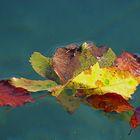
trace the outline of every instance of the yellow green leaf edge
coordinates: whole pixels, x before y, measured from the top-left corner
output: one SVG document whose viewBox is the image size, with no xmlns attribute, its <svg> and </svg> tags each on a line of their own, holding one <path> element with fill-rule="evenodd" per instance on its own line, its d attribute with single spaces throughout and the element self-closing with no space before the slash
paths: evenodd
<svg viewBox="0 0 140 140">
<path fill-rule="evenodd" d="M 52 65 L 52 59 L 48 57 L 46 57 L 40 53 L 38 52 L 34 52 L 31 56 L 29 61 L 31 64 L 33 69 L 41 76 L 45 78 L 49 78 L 48 79 L 56 81 L 58 84 L 60 81 L 60 80 L 57 75 L 54 71 Z"/>
<path fill-rule="evenodd" d="M 126 100 L 130 99 L 132 94 L 135 92 L 136 88 L 139 84 L 139 83 L 135 77 L 131 74 L 128 72 L 119 70 L 119 69 L 112 67 L 102 68 L 100 67 L 98 61 L 96 64 L 90 67 L 91 68 L 82 72 L 77 76 L 70 81 L 68 82 L 66 86 L 69 88 L 83 89 L 84 90 L 86 95 L 89 96 L 93 94 L 104 95 L 102 94 L 111 93 L 115 93 L 119 94 L 125 98 Z"/>
<path fill-rule="evenodd" d="M 23 88 L 31 92 L 45 91 L 49 91 L 51 92 L 53 88 L 57 86 L 57 83 L 51 80 L 32 80 L 24 78 L 16 78 L 14 77 L 9 80 L 9 81 L 13 86 Z"/>
</svg>

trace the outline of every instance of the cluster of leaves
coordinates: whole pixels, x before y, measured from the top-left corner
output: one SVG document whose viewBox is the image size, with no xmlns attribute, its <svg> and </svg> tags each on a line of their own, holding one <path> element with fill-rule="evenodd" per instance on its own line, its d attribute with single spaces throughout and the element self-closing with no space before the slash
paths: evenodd
<svg viewBox="0 0 140 140">
<path fill-rule="evenodd" d="M 0 80 L 0 106 L 10 105 L 14 107 L 23 105 L 23 104 L 35 101 L 33 97 L 29 93 L 40 91 L 48 91 L 49 96 L 55 96 L 58 102 L 65 107 L 66 110 L 71 113 L 75 111 L 80 105 L 82 103 L 91 107 L 102 110 L 105 112 L 109 112 L 126 113 L 129 121 L 132 128 L 136 128 L 140 123 L 140 107 L 134 108 L 129 102 L 137 87 L 140 83 L 140 59 L 138 56 L 124 52 L 118 57 L 111 49 L 104 46 L 97 48 L 94 44 L 90 43 L 85 43 L 79 46 L 73 44 L 69 45 L 64 48 L 58 48 L 52 58 L 46 57 L 38 52 L 34 52 L 30 58 L 30 62 L 34 70 L 41 76 L 46 78 L 46 80 L 31 80 L 23 78 L 13 78 L 6 80 Z"/>
</svg>

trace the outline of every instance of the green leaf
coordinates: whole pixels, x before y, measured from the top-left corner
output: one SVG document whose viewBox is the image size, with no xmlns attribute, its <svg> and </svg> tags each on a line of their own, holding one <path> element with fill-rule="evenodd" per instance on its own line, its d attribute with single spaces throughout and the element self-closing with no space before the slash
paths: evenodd
<svg viewBox="0 0 140 140">
<path fill-rule="evenodd" d="M 9 81 L 13 86 L 18 87 L 20 87 L 25 89 L 31 92 L 43 91 L 47 90 L 48 91 L 52 91 L 53 88 L 57 86 L 57 83 L 51 80 L 31 80 L 23 78 L 13 78 Z"/>
<path fill-rule="evenodd" d="M 54 71 L 52 65 L 52 59 L 48 57 L 43 56 L 43 55 L 38 52 L 34 52 L 30 58 L 30 62 L 33 68 L 37 73 L 43 77 L 47 78 L 51 80 L 53 80 L 59 83 L 59 79 L 58 77 Z"/>
<path fill-rule="evenodd" d="M 92 44 L 92 45 L 86 43 L 86 41 L 83 45 L 82 43 L 81 50 L 82 50 L 80 55 L 78 56 L 79 58 L 78 57 L 80 65 L 79 66 L 74 72 L 74 76 L 73 77 L 77 76 L 79 74 L 83 71 L 87 69 L 92 65 L 94 65 L 97 61 L 96 57 L 94 56 L 92 51 L 94 51 L 92 49 L 96 47 Z"/>
<path fill-rule="evenodd" d="M 103 53 L 103 56 L 98 60 L 100 67 L 108 67 L 112 65 L 116 58 L 116 54 L 113 52 L 111 48 L 110 47 L 104 55 Z"/>
<path fill-rule="evenodd" d="M 93 65 L 97 62 L 99 62 L 100 66 L 103 67 L 110 66 L 113 64 L 114 60 L 116 57 L 115 53 L 109 48 L 103 47 L 98 48 L 93 44 L 84 42 L 81 46 L 78 46 L 74 44 L 69 45 L 64 48 L 58 48 L 55 53 L 52 59 L 53 63 L 53 67 L 58 76 L 64 84 L 68 82 L 68 80 L 72 79 L 73 78 L 83 71 L 87 69 L 92 65 Z"/>
</svg>

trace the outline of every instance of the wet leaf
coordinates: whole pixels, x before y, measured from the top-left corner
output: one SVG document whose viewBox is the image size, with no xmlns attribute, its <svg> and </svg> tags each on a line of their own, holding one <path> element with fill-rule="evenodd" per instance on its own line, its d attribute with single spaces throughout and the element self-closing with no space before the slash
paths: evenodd
<svg viewBox="0 0 140 140">
<path fill-rule="evenodd" d="M 67 83 L 67 81 L 78 75 L 78 74 L 84 70 L 85 70 L 98 61 L 101 67 L 110 66 L 114 61 L 116 57 L 116 56 L 112 50 L 105 47 L 98 48 L 93 44 L 89 43 L 85 43 L 79 47 L 77 45 L 73 44 L 70 45 L 65 48 L 58 48 L 55 53 L 53 57 L 53 64 L 54 70 L 57 74 L 63 83 Z"/>
<path fill-rule="evenodd" d="M 0 81 L 0 106 L 10 105 L 15 107 L 20 106 L 24 104 L 29 102 L 33 102 L 35 98 L 34 99 L 30 96 L 29 92 L 45 91 L 49 91 L 50 94 L 47 94 L 36 97 L 36 98 L 43 98 L 47 96 L 55 96 L 57 100 L 68 112 L 73 113 L 80 105 L 80 103 L 105 111 L 104 113 L 111 112 L 109 116 L 113 121 L 117 118 L 123 119 L 129 121 L 132 128 L 136 128 L 140 123 L 140 106 L 134 110 L 133 106 L 126 101 L 130 99 L 140 82 L 140 58 L 136 55 L 130 54 L 126 52 L 122 53 L 117 59 L 116 56 L 112 49 L 105 46 L 96 47 L 93 43 L 83 43 L 81 46 L 73 44 L 69 45 L 64 48 L 58 48 L 52 58 L 46 57 L 38 52 L 33 53 L 30 59 L 31 64 L 33 68 L 37 73 L 43 77 L 47 78 L 49 80 L 33 80 L 22 78 L 13 78 L 9 80 L 4 80 Z M 113 113 L 115 117 L 110 117 Z M 123 113 L 118 115 L 117 113 Z"/>
<path fill-rule="evenodd" d="M 51 80 L 33 80 L 22 78 L 13 78 L 9 80 L 11 81 L 10 82 L 13 86 L 18 87 L 20 87 L 25 89 L 31 92 L 44 91 L 44 90 L 48 91 L 52 91 L 53 88 L 57 86 L 57 83 Z"/>
<path fill-rule="evenodd" d="M 115 61 L 115 66 L 116 66 L 121 70 L 129 71 L 130 73 L 137 77 L 139 77 L 139 82 L 140 80 L 140 57 L 137 57 L 139 56 L 132 54 L 127 53 L 129 52 L 123 52 L 120 56 L 119 55 Z"/>
<path fill-rule="evenodd" d="M 116 58 L 116 54 L 113 52 L 111 48 L 109 48 L 106 53 L 104 53 L 102 57 L 98 57 L 98 60 L 100 67 L 106 67 L 111 66 Z"/>
<path fill-rule="evenodd" d="M 9 83 L 7 80 L 1 80 L 0 83 L 0 106 L 5 106 L 7 105 L 15 107 L 24 105 L 26 103 L 32 102 L 34 101 L 32 97 L 30 96 L 28 91 L 22 88 L 17 88 L 13 86 L 10 84 Z"/>
<path fill-rule="evenodd" d="M 51 80 L 53 80 L 59 83 L 59 79 L 55 72 L 54 71 L 52 65 L 52 59 L 48 57 L 43 56 L 43 55 L 38 52 L 34 52 L 30 58 L 30 62 L 33 68 L 37 73 L 43 77 L 45 77 Z"/>
<path fill-rule="evenodd" d="M 54 70 L 57 74 L 63 83 L 65 83 L 70 79 L 73 77 L 75 70 L 77 70 L 80 66 L 79 59 L 78 61 L 81 50 L 80 47 L 78 50 L 78 47 L 76 45 L 72 44 L 65 48 L 58 48 L 55 53 L 53 57 L 53 64 Z"/>
<path fill-rule="evenodd" d="M 78 57 L 79 67 L 73 71 L 73 76 L 71 78 L 75 77 L 76 76 L 83 71 L 88 68 L 92 65 L 96 63 L 97 61 L 97 60 L 96 56 L 93 55 L 93 51 L 96 47 L 95 45 L 90 43 L 90 44 L 85 43 L 83 44 L 79 47 L 79 48 L 81 52 L 80 53 Z"/>
<path fill-rule="evenodd" d="M 92 95 L 88 97 L 87 98 L 88 103 L 92 106 L 98 109 L 100 109 L 106 112 L 116 112 L 121 113 L 119 112 L 124 112 L 128 111 L 133 110 L 133 106 L 128 103 L 122 96 L 114 93 L 107 93 L 103 95 Z"/>
<path fill-rule="evenodd" d="M 100 68 L 99 63 L 96 63 L 96 64 L 90 67 L 90 69 L 84 71 L 77 76 L 71 81 L 69 82 L 68 87 L 72 87 L 78 89 L 88 89 L 84 91 L 87 95 L 88 96 L 94 94 L 102 95 L 106 93 L 115 93 L 119 94 L 124 97 L 127 101 L 129 99 L 136 89 L 137 85 L 138 87 L 138 83 L 137 81 L 131 73 L 124 71 L 122 71 L 115 67 Z"/>
<path fill-rule="evenodd" d="M 136 108 L 134 113 L 131 118 L 130 122 L 130 126 L 133 128 L 135 128 L 139 126 L 140 124 L 140 106 Z"/>
</svg>

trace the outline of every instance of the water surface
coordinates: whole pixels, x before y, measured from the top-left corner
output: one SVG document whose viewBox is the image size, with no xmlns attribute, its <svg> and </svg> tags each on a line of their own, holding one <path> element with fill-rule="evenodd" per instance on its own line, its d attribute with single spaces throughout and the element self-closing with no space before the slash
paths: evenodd
<svg viewBox="0 0 140 140">
<path fill-rule="evenodd" d="M 110 47 L 118 54 L 125 50 L 131 53 L 140 53 L 139 41 L 140 39 L 140 1 L 138 0 L 117 0 L 119 1 L 111 0 L 70 0 L 72 1 L 66 0 L 23 0 L 25 1 L 17 0 L 0 0 L 0 79 L 7 78 L 14 76 L 22 76 L 35 79 L 42 79 L 32 69 L 28 61 L 30 56 L 33 51 L 38 51 L 47 56 L 51 56 L 57 47 L 63 46 L 74 42 L 79 43 L 87 41 L 92 41 L 99 45 L 104 44 Z M 57 104 L 54 98 L 45 98 L 33 104 L 28 104 L 22 107 L 17 108 L 7 112 L 4 107 L 0 109 L 0 140 L 76 140 L 120 140 L 138 140 L 140 136 L 140 128 L 136 129 L 131 136 L 127 135 L 130 128 L 128 123 L 120 120 L 112 121 L 101 112 L 100 111 L 96 111 L 88 107 L 83 105 L 72 115 L 68 114 L 62 107 Z M 140 105 L 139 95 L 140 91 L 138 89 L 137 94 L 132 102 L 136 105 Z"/>
</svg>

